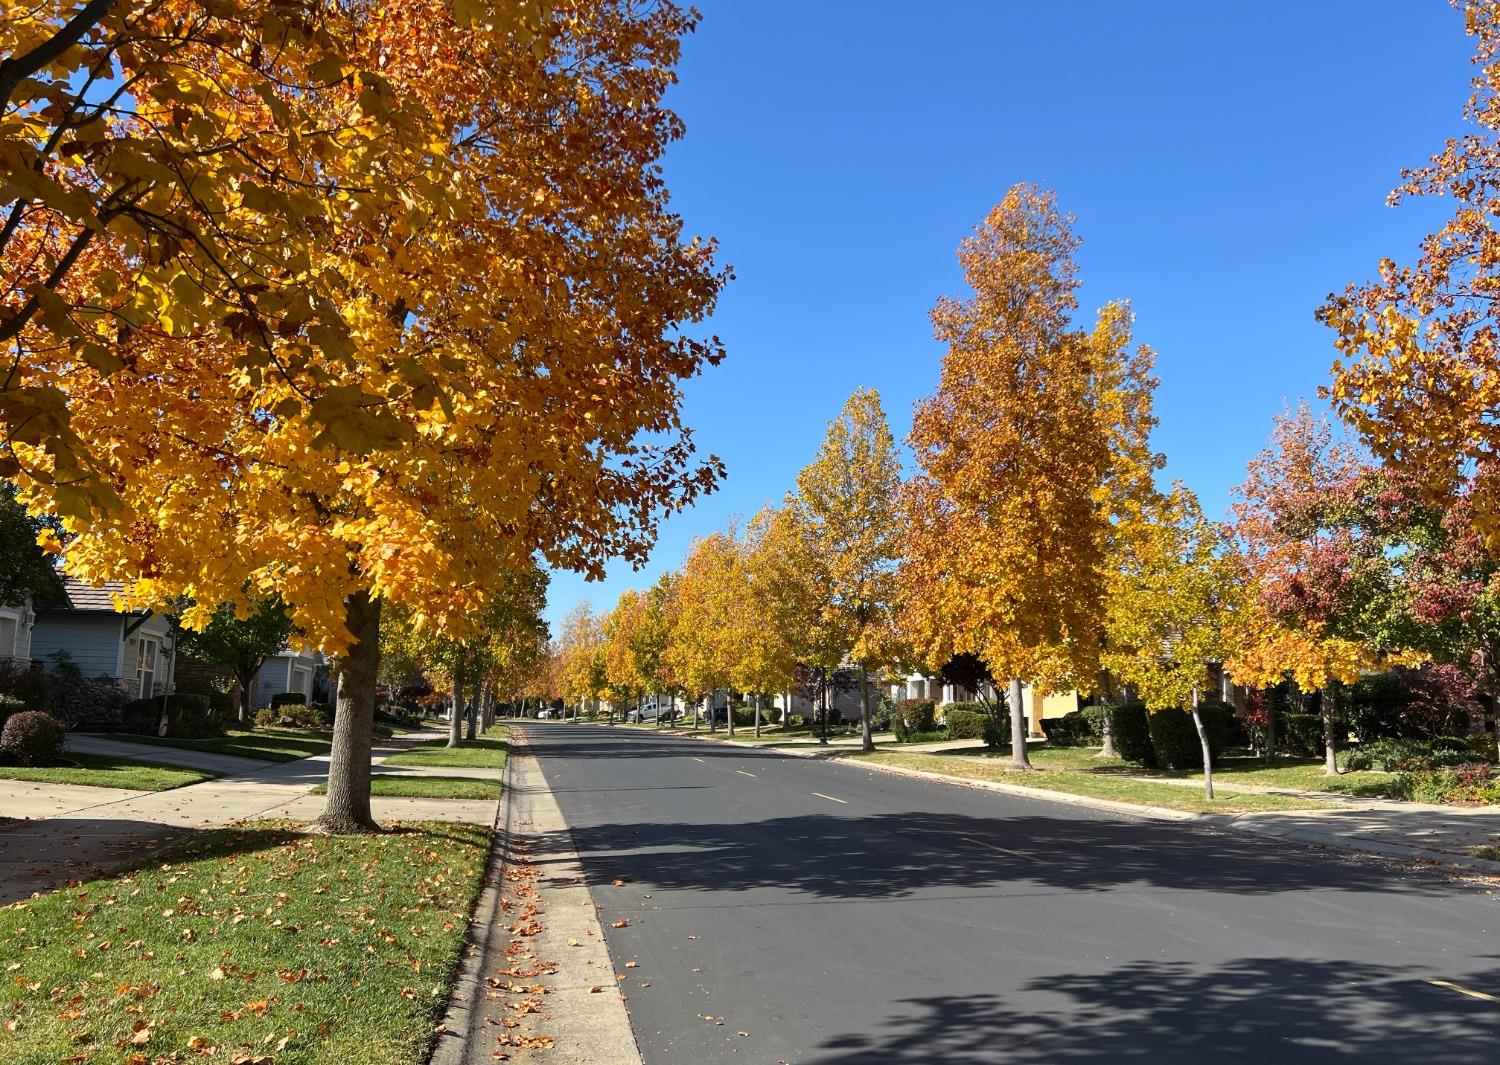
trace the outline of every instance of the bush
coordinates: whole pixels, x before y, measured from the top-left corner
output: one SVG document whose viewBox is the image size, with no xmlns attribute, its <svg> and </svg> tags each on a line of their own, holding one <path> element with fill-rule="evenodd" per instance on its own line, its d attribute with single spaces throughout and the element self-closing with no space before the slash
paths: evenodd
<svg viewBox="0 0 1500 1065">
<path fill-rule="evenodd" d="M 1042 730 L 1047 739 L 1049 746 L 1062 747 L 1077 747 L 1090 745 L 1093 738 L 1093 729 L 1090 721 L 1083 711 L 1078 710 L 1056 718 L 1044 718 L 1041 723 Z"/>
<path fill-rule="evenodd" d="M 1200 741 L 1190 712 L 1179 708 L 1171 708 L 1151 711 L 1148 716 L 1149 734 L 1158 765 L 1170 769 L 1201 769 L 1203 765 Z"/>
<path fill-rule="evenodd" d="M 1361 744 L 1400 736 L 1403 732 L 1402 713 L 1406 703 L 1405 687 L 1397 673 L 1386 672 L 1361 678 L 1349 688 L 1347 704 L 1352 730 Z"/>
<path fill-rule="evenodd" d="M 1305 713 L 1285 713 L 1278 716 L 1276 723 L 1277 731 L 1277 747 L 1279 752 L 1311 757 L 1317 757 L 1323 750 L 1323 729 L 1321 715 Z"/>
<path fill-rule="evenodd" d="M 276 708 L 292 705 L 305 705 L 309 702 L 306 694 L 298 692 L 281 692 L 272 696 L 271 707 Z"/>
<path fill-rule="evenodd" d="M 900 705 L 900 714 L 906 725 L 912 732 L 932 732 L 936 726 L 936 704 L 934 700 L 918 699 L 904 699 Z"/>
<path fill-rule="evenodd" d="M 3 727 L 4 722 L 11 716 L 26 709 L 26 705 L 22 700 L 11 695 L 0 694 L 0 727 Z"/>
<path fill-rule="evenodd" d="M 1242 726 L 1231 704 L 1216 700 L 1200 701 L 1198 709 L 1207 735 L 1211 756 L 1216 762 L 1227 748 L 1234 746 L 1243 747 L 1249 745 Z"/>
<path fill-rule="evenodd" d="M 63 724 L 50 714 L 40 711 L 22 711 L 9 716 L 0 732 L 0 756 L 13 763 L 24 766 L 39 766 L 53 764 L 61 758 L 66 733 Z"/>
<path fill-rule="evenodd" d="M 946 714 L 949 739 L 980 739 L 987 747 L 997 748 L 1003 745 L 1003 734 L 992 711 L 980 703 L 956 704 L 949 707 Z"/>
<path fill-rule="evenodd" d="M 872 732 L 883 732 L 892 729 L 894 715 L 894 709 L 889 699 L 882 697 L 871 707 L 870 716 L 870 725 Z"/>
<path fill-rule="evenodd" d="M 1454 737 L 1439 737 L 1431 740 L 1411 739 L 1382 739 L 1363 744 L 1344 753 L 1344 768 L 1351 771 L 1372 770 L 1395 772 L 1431 767 L 1451 767 L 1473 761 L 1474 753 L 1465 739 Z"/>
<path fill-rule="evenodd" d="M 1487 762 L 1466 761 L 1453 766 L 1424 765 L 1415 767 L 1401 773 L 1391 785 L 1392 797 L 1421 802 L 1469 805 L 1500 803 L 1500 782 L 1493 779 L 1493 766 Z"/>
<path fill-rule="evenodd" d="M 1108 707 L 1112 737 L 1116 748 L 1123 760 L 1133 762 L 1146 767 L 1155 767 L 1157 763 L 1146 707 L 1140 703 L 1128 703 Z"/>
</svg>

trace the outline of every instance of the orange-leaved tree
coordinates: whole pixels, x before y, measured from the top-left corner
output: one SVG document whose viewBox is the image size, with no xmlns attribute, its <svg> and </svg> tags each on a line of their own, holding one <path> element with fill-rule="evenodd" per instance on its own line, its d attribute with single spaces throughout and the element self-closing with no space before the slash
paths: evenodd
<svg viewBox="0 0 1500 1065">
<path fill-rule="evenodd" d="M 740 593 L 741 561 L 735 528 L 695 539 L 675 581 L 672 627 L 664 656 L 668 667 L 692 701 L 707 699 L 711 731 L 717 727 L 713 704 L 715 690 L 732 688 L 741 651 L 735 621 L 742 607 Z M 732 709 L 728 718 L 728 729 L 732 735 L 734 724 Z"/>
<path fill-rule="evenodd" d="M 399 210 L 317 230 L 324 238 L 274 248 L 310 285 L 275 288 L 261 309 L 275 326 L 236 333 L 158 318 L 119 332 L 114 372 L 59 370 L 72 428 L 119 503 L 78 508 L 44 475 L 22 480 L 35 506 L 68 512 L 70 570 L 87 579 L 123 578 L 126 602 L 149 605 L 182 593 L 205 605 L 279 593 L 312 643 L 342 655 L 343 674 L 323 829 L 369 830 L 368 761 L 380 608 L 397 603 L 439 631 L 462 638 L 486 602 L 537 560 L 598 575 L 609 558 L 644 559 L 660 511 L 684 505 L 717 482 L 719 463 L 698 461 L 680 417 L 680 383 L 720 357 L 720 347 L 681 328 L 708 315 L 725 276 L 713 264 L 713 245 L 685 238 L 654 163 L 683 127 L 661 100 L 693 16 L 668 3 L 645 7 L 619 0 L 557 4 L 534 36 L 437 0 L 398 0 L 349 8 L 360 17 L 350 71 L 378 71 L 381 89 L 359 89 L 350 109 L 394 108 L 408 123 L 392 163 L 413 193 Z M 46 445 L 13 444 L 29 469 L 49 467 Z M 318 171 L 358 183 L 361 171 L 341 172 L 344 155 L 330 149 Z M 337 300 L 312 283 L 337 274 Z"/>
<path fill-rule="evenodd" d="M 1071 323 L 1078 283 L 1073 258 L 1078 242 L 1051 193 L 1027 184 L 1013 187 L 960 248 L 959 259 L 972 294 L 964 299 L 942 299 L 933 313 L 936 337 L 947 346 L 938 391 L 918 406 L 909 440 L 920 470 L 904 490 L 907 521 L 901 588 L 903 639 L 932 669 L 959 653 L 976 653 L 997 677 L 1011 677 L 1012 766 L 1027 769 L 1027 726 L 1021 704 L 1021 679 L 1030 679 L 1040 691 L 1093 684 L 1098 670 L 1110 509 L 1108 485 L 1115 471 L 1111 425 L 1115 405 L 1104 400 L 1101 348 L 1118 353 L 1114 340 L 1104 345 Z"/>
<path fill-rule="evenodd" d="M 1476 469 L 1478 481 L 1472 494 L 1474 521 L 1487 537 L 1492 554 L 1500 551 L 1500 466 L 1493 461 L 1500 452 L 1500 322 L 1496 312 L 1500 287 L 1500 229 L 1494 204 L 1500 191 L 1500 6 L 1490 0 L 1455 0 L 1475 41 L 1473 90 L 1464 113 L 1476 130 L 1449 140 L 1425 165 L 1405 171 L 1388 201 L 1394 205 L 1412 197 L 1446 197 L 1453 202 L 1451 218 L 1421 241 L 1419 254 L 1409 265 L 1383 258 L 1376 279 L 1330 295 L 1317 317 L 1336 331 L 1339 353 L 1328 392 L 1338 409 L 1389 467 L 1423 489 L 1431 502 L 1448 503 L 1464 492 L 1468 475 Z"/>
<path fill-rule="evenodd" d="M 800 472 L 786 511 L 800 543 L 806 575 L 815 596 L 815 623 L 822 631 L 827 666 L 835 670 L 847 659 L 858 668 L 861 691 L 862 749 L 873 750 L 870 725 L 870 670 L 885 667 L 893 659 L 892 618 L 900 543 L 900 464 L 877 391 L 859 388 L 849 397 L 839 417 L 831 422 L 816 459 Z"/>
</svg>

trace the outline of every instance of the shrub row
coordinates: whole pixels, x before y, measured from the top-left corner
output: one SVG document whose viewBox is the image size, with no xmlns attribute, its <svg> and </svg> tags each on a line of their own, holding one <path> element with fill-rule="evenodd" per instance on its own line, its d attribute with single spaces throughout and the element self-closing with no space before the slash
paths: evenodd
<svg viewBox="0 0 1500 1065">
<path fill-rule="evenodd" d="M 118 727 L 124 731 L 147 735 L 157 735 L 163 715 L 167 720 L 167 736 L 188 738 L 223 735 L 224 716 L 214 708 L 212 699 L 207 693 L 191 692 L 177 692 L 169 695 L 162 695 L 126 702 L 122 708 Z"/>
<path fill-rule="evenodd" d="M 1398 775 L 1391 785 L 1390 793 L 1392 797 L 1421 802 L 1459 804 L 1500 804 L 1500 781 L 1494 780 L 1492 763 L 1467 761 L 1452 766 L 1424 765 L 1410 768 Z"/>
<path fill-rule="evenodd" d="M 1148 711 L 1141 702 L 1102 706 L 1090 706 L 1080 711 L 1057 720 L 1068 723 L 1059 728 L 1070 741 L 1058 745 L 1070 746 L 1100 741 L 1106 720 L 1116 749 L 1122 759 L 1150 768 L 1199 769 L 1203 767 L 1202 746 L 1190 711 L 1179 709 Z M 1199 715 L 1203 722 L 1211 758 L 1216 759 L 1237 736 L 1237 721 L 1232 707 L 1222 702 L 1206 701 L 1199 704 Z"/>
<path fill-rule="evenodd" d="M 1004 736 L 992 708 L 980 703 L 953 703 L 946 708 L 945 717 L 949 739 L 979 739 L 989 748 L 998 748 L 1003 744 Z"/>
<path fill-rule="evenodd" d="M 1374 740 L 1347 751 L 1344 756 L 1344 767 L 1348 770 L 1376 770 L 1395 772 L 1411 769 L 1437 767 L 1451 767 L 1474 761 L 1474 752 L 1463 738 L 1456 737 L 1439 737 L 1432 739 L 1384 739 Z"/>
</svg>

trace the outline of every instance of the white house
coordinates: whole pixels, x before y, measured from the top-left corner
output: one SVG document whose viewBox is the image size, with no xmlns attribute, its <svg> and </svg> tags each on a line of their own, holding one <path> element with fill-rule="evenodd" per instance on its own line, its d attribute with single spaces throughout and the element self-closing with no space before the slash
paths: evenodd
<svg viewBox="0 0 1500 1065">
<path fill-rule="evenodd" d="M 31 657 L 31 637 L 35 616 L 31 602 L 28 598 L 23 603 L 9 606 L 0 604 L 0 662 L 9 659 L 27 662 Z"/>
<path fill-rule="evenodd" d="M 63 600 L 38 607 L 30 633 L 29 657 L 55 664 L 54 656 L 61 652 L 87 677 L 107 677 L 115 680 L 132 699 L 170 692 L 172 685 L 175 654 L 168 619 L 148 611 L 118 611 L 111 596 L 124 588 L 119 582 L 110 582 L 101 587 L 92 587 L 69 577 L 63 578 Z"/>
<path fill-rule="evenodd" d="M 259 671 L 255 687 L 254 704 L 257 708 L 270 706 L 275 695 L 289 692 L 299 693 L 306 696 L 308 702 L 313 702 L 313 684 L 321 659 L 316 651 L 287 649 L 265 660 Z"/>
</svg>

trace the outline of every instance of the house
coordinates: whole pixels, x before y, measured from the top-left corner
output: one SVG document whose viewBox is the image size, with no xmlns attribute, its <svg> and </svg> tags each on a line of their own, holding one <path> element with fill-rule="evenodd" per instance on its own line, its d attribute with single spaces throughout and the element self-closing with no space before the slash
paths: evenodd
<svg viewBox="0 0 1500 1065">
<path fill-rule="evenodd" d="M 25 663 L 31 659 L 31 638 L 35 615 L 29 598 L 18 605 L 0 605 L 0 661 L 15 660 Z"/>
<path fill-rule="evenodd" d="M 314 701 L 314 683 L 321 660 L 317 652 L 304 649 L 300 650 L 287 649 L 265 660 L 260 669 L 253 690 L 253 704 L 255 708 L 270 707 L 275 695 L 290 692 L 303 694 L 309 703 Z"/>
<path fill-rule="evenodd" d="M 171 627 L 167 618 L 149 611 L 119 611 L 112 597 L 124 589 L 119 581 L 94 588 L 71 577 L 64 577 L 61 599 L 37 606 L 30 634 L 30 658 L 46 661 L 53 668 L 63 655 L 87 677 L 105 677 L 113 680 L 133 699 L 169 692 L 173 685 L 174 650 Z"/>
<path fill-rule="evenodd" d="M 1022 682 L 1022 707 L 1029 724 L 1029 731 L 1032 736 L 1042 736 L 1042 720 L 1058 718 L 1081 708 L 1083 701 L 1077 691 L 1051 694 L 1038 698 L 1031 684 Z M 949 703 L 974 700 L 978 695 L 954 685 L 947 685 L 918 673 L 914 673 L 890 685 L 890 696 L 898 702 L 904 699 L 930 699 L 937 703 L 940 715 L 942 707 Z M 983 695 L 991 701 L 1006 692 L 996 692 L 993 686 L 986 684 Z"/>
</svg>

